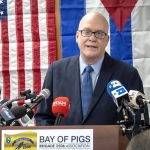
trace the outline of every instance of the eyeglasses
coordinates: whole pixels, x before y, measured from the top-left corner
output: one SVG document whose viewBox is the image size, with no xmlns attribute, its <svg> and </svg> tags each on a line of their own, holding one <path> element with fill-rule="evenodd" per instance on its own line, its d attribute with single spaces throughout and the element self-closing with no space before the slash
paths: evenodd
<svg viewBox="0 0 150 150">
<path fill-rule="evenodd" d="M 80 34 L 85 37 L 90 37 L 93 33 L 95 37 L 99 39 L 103 39 L 107 36 L 107 32 L 106 34 L 105 32 L 100 30 L 95 32 L 93 32 L 89 30 L 77 30 L 82 33 Z"/>
</svg>

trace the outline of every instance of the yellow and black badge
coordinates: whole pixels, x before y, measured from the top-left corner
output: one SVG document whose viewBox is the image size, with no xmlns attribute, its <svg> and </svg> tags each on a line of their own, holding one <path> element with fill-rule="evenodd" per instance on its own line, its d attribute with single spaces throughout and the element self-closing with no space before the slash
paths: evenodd
<svg viewBox="0 0 150 150">
<path fill-rule="evenodd" d="M 37 150 L 37 133 L 33 131 L 26 131 L 16 134 L 4 134 L 4 150 L 25 150 L 23 149 L 30 150 Z"/>
</svg>

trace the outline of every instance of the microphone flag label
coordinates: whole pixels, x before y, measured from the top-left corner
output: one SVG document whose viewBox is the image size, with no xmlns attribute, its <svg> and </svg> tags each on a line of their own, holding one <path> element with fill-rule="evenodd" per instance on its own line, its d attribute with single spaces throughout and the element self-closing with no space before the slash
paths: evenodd
<svg viewBox="0 0 150 150">
<path fill-rule="evenodd" d="M 119 82 L 120 81 L 114 80 L 110 82 L 110 87 L 108 87 L 112 89 L 118 87 L 119 85 L 119 87 L 123 85 Z"/>
<path fill-rule="evenodd" d="M 8 121 L 13 121 L 11 120 L 15 119 L 15 117 L 12 113 L 7 106 L 0 106 L 0 114 L 5 121 L 7 122 Z"/>
<path fill-rule="evenodd" d="M 124 86 L 120 86 L 122 87 L 116 89 L 112 91 L 112 94 L 115 99 L 119 98 L 124 95 L 128 94 L 128 93 Z"/>
</svg>

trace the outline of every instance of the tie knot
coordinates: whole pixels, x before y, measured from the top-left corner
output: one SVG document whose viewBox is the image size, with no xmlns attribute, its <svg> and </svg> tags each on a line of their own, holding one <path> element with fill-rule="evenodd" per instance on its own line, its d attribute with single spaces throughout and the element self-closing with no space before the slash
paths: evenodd
<svg viewBox="0 0 150 150">
<path fill-rule="evenodd" d="M 93 71 L 93 68 L 90 66 L 86 66 L 85 71 L 85 72 L 89 72 L 89 73 Z"/>
</svg>

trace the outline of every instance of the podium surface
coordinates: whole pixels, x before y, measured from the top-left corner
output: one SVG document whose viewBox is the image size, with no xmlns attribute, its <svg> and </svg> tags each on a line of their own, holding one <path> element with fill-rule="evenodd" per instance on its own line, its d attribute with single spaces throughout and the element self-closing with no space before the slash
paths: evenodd
<svg viewBox="0 0 150 150">
<path fill-rule="evenodd" d="M 58 130 L 69 129 L 69 132 L 71 128 L 72 132 L 74 129 L 92 129 L 93 133 L 93 150 L 125 150 L 127 145 L 129 141 L 125 135 L 124 137 L 120 127 L 116 125 L 80 125 L 78 126 L 44 126 L 26 127 L 22 127 L 18 126 L 14 127 L 1 127 L 0 130 L 1 130 L 0 132 L 2 132 L 2 130 L 26 130 L 26 131 L 30 130 L 34 131 L 35 130 L 39 130 L 45 132 L 49 132 L 49 135 L 51 130 Z M 1 135 L 1 145 L 2 143 L 2 133 Z M 61 149 L 63 150 L 63 148 Z"/>
</svg>

